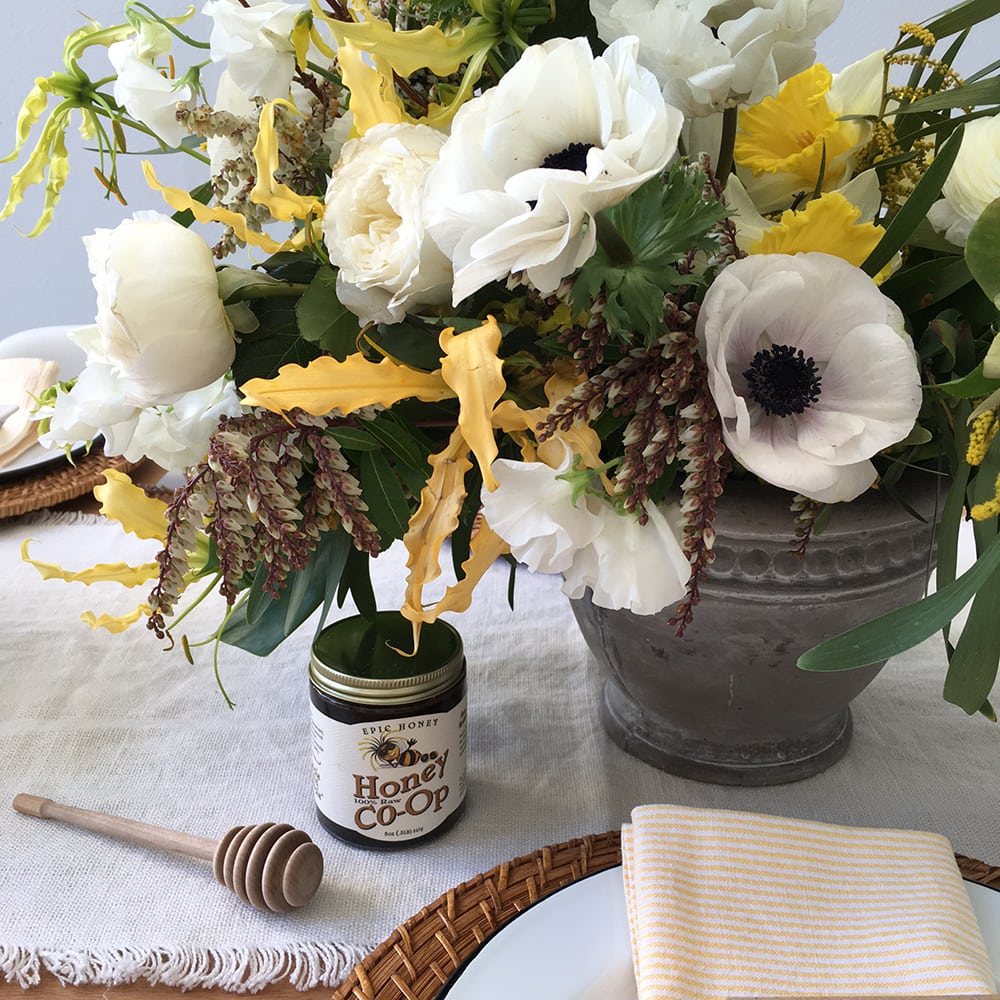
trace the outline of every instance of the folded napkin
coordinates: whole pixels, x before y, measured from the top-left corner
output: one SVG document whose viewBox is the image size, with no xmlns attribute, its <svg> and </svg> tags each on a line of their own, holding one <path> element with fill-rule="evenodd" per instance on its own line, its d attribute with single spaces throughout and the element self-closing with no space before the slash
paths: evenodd
<svg viewBox="0 0 1000 1000">
<path fill-rule="evenodd" d="M 987 953 L 949 842 L 938 835 L 913 831 L 862 829 L 728 811 L 653 805 L 636 808 L 622 832 L 624 880 L 640 1000 L 695 1000 L 733 996 L 935 994 L 990 994 L 996 986 Z"/>
<path fill-rule="evenodd" d="M 56 382 L 58 375 L 58 366 L 55 362 L 33 358 L 0 358 L 0 407 L 12 405 L 17 409 L 0 426 L 0 469 L 11 462 L 34 444 L 37 439 L 37 426 L 33 414 L 40 394 Z"/>
</svg>

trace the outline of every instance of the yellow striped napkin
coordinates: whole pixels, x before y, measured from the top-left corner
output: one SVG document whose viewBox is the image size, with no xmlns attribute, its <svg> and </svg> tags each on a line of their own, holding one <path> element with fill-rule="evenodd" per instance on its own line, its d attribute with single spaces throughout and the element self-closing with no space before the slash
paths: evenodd
<svg viewBox="0 0 1000 1000">
<path fill-rule="evenodd" d="M 729 811 L 654 805 L 636 808 L 622 832 L 625 889 L 640 1000 L 705 1000 L 730 996 L 936 994 L 984 994 L 996 988 L 990 962 L 949 842 L 939 835 L 912 831 L 863 829 Z"/>
</svg>

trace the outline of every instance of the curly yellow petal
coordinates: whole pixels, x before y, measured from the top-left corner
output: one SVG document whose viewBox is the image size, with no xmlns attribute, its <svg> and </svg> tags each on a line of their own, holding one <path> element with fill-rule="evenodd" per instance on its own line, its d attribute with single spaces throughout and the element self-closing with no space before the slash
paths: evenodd
<svg viewBox="0 0 1000 1000">
<path fill-rule="evenodd" d="M 252 202 L 266 206 L 273 218 L 283 221 L 305 220 L 323 216 L 323 202 L 315 197 L 299 195 L 290 188 L 274 178 L 279 166 L 279 142 L 274 125 L 275 106 L 279 104 L 297 114 L 297 110 L 288 100 L 274 100 L 265 105 L 259 116 L 259 132 L 253 151 L 256 169 L 256 181 L 250 195 Z"/>
<path fill-rule="evenodd" d="M 108 469 L 103 472 L 106 482 L 93 488 L 93 495 L 101 503 L 100 514 L 120 523 L 125 530 L 139 538 L 166 542 L 166 514 L 167 506 L 163 501 L 150 497 L 125 474 L 113 469 Z"/>
<path fill-rule="evenodd" d="M 402 104 L 391 82 L 376 69 L 365 62 L 361 50 L 349 43 L 345 43 L 340 50 L 338 56 L 342 79 L 351 96 L 350 109 L 353 116 L 353 134 L 362 135 L 377 124 L 398 124 L 407 120 Z"/>
<path fill-rule="evenodd" d="M 148 604 L 142 603 L 131 612 L 118 616 L 114 616 L 104 613 L 98 616 L 91 612 L 85 612 L 81 614 L 80 619 L 94 629 L 102 628 L 114 634 L 119 634 L 125 631 L 142 618 L 149 616 L 151 609 Z"/>
<path fill-rule="evenodd" d="M 34 125 L 39 121 L 48 101 L 48 95 L 53 91 L 49 82 L 46 78 L 38 78 L 19 110 L 15 126 L 16 143 L 12 152 L 0 160 L 0 164 L 14 160 L 23 148 Z"/>
<path fill-rule="evenodd" d="M 118 583 L 126 587 L 134 587 L 157 578 L 159 574 L 159 564 L 155 562 L 134 566 L 122 562 L 110 564 L 99 564 L 83 570 L 75 571 L 66 570 L 60 565 L 36 560 L 30 557 L 28 547 L 34 539 L 26 539 L 21 545 L 21 557 L 23 561 L 34 567 L 45 580 L 58 579 L 67 582 L 77 582 L 89 585 L 96 583 L 111 582 Z"/>
<path fill-rule="evenodd" d="M 502 335 L 494 318 L 490 316 L 480 327 L 458 334 L 451 327 L 443 330 L 438 340 L 444 354 L 441 371 L 444 381 L 452 388 L 460 403 L 458 425 L 476 457 L 486 488 L 492 491 L 497 484 L 489 467 L 498 454 L 492 423 L 494 408 L 507 388 L 502 372 L 502 363 L 498 356 Z"/>
<path fill-rule="evenodd" d="M 367 406 L 379 404 L 389 406 L 407 398 L 415 398 L 425 402 L 436 402 L 456 396 L 454 390 L 446 384 L 441 372 L 423 372 L 385 359 L 375 364 L 354 353 L 342 362 L 326 355 L 315 359 L 305 367 L 293 364 L 283 366 L 274 379 L 251 379 L 241 387 L 245 405 L 263 407 L 277 413 L 300 408 L 313 415 L 327 414 L 335 411 L 345 415 Z"/>
<path fill-rule="evenodd" d="M 407 567 L 408 573 L 404 607 L 416 614 L 422 611 L 422 596 L 424 586 L 441 575 L 440 552 L 444 539 L 452 534 L 458 525 L 459 516 L 466 496 L 465 475 L 473 465 L 468 456 L 469 448 L 459 428 L 454 428 L 445 449 L 429 457 L 432 473 L 421 493 L 419 506 L 411 518 L 402 542 L 408 553 Z"/>
<path fill-rule="evenodd" d="M 190 211 L 199 222 L 205 223 L 214 222 L 230 226 L 239 239 L 268 253 L 275 253 L 296 247 L 295 241 L 279 242 L 266 235 L 250 229 L 244 216 L 232 211 L 218 206 L 210 207 L 195 200 L 186 192 L 178 188 L 163 185 L 157 178 L 150 161 L 143 161 L 142 168 L 147 184 L 154 190 L 160 193 L 168 205 L 176 211 Z"/>
</svg>

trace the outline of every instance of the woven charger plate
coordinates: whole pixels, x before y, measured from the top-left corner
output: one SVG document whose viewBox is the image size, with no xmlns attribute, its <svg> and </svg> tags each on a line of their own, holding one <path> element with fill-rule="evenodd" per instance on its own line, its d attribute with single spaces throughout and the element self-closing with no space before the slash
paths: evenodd
<svg viewBox="0 0 1000 1000">
<path fill-rule="evenodd" d="M 121 457 L 108 457 L 98 451 L 77 460 L 72 465 L 68 462 L 55 464 L 49 469 L 0 484 L 0 518 L 7 518 L 54 506 L 81 497 L 103 481 L 102 471 L 109 468 L 124 472 L 131 471 L 137 465 Z"/>
<path fill-rule="evenodd" d="M 504 863 L 446 892 L 403 924 L 361 962 L 334 995 L 333 1000 L 433 1000 L 455 971 L 487 938 L 537 900 L 585 876 L 621 864 L 620 832 L 612 832 L 571 840 Z M 956 860 L 964 878 L 1000 889 L 1000 868 L 956 854 Z"/>
</svg>

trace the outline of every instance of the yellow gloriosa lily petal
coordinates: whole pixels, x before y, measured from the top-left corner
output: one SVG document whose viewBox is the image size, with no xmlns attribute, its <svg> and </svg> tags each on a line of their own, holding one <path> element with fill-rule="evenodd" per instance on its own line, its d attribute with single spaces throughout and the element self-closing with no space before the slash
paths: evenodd
<svg viewBox="0 0 1000 1000">
<path fill-rule="evenodd" d="M 362 135 L 377 124 L 399 124 L 407 119 L 401 102 L 390 81 L 363 60 L 361 50 L 346 42 L 340 49 L 338 57 L 343 81 L 351 96 L 350 108 L 353 118 L 352 135 Z"/>
<path fill-rule="evenodd" d="M 273 217 L 281 221 L 304 220 L 323 215 L 323 202 L 315 197 L 300 195 L 274 178 L 279 165 L 279 142 L 274 125 L 275 106 L 280 104 L 295 113 L 299 113 L 290 101 L 277 99 L 265 105 L 259 116 L 259 132 L 253 151 L 256 169 L 256 181 L 250 195 L 252 203 L 265 205 Z"/>
<path fill-rule="evenodd" d="M 151 163 L 143 160 L 142 167 L 147 184 L 154 190 L 160 193 L 168 205 L 176 211 L 190 211 L 199 222 L 205 223 L 214 222 L 230 226 L 238 238 L 248 244 L 259 248 L 270 254 L 297 247 L 296 241 L 279 242 L 266 235 L 250 229 L 244 216 L 232 211 L 218 206 L 210 207 L 195 200 L 186 192 L 178 188 L 163 185 L 156 176 Z"/>
<path fill-rule="evenodd" d="M 16 141 L 14 150 L 5 157 L 0 159 L 0 163 L 6 163 L 14 160 L 23 148 L 32 129 L 39 120 L 45 108 L 52 89 L 47 78 L 38 78 L 19 110 L 15 127 Z"/>
<path fill-rule="evenodd" d="M 489 467 L 498 454 L 492 426 L 493 410 L 506 388 L 498 352 L 501 341 L 501 330 L 491 315 L 481 326 L 458 335 L 450 327 L 442 331 L 438 341 L 444 353 L 441 371 L 444 381 L 452 388 L 460 403 L 458 425 L 476 457 L 486 488 L 491 491 L 498 485 Z"/>
<path fill-rule="evenodd" d="M 401 610 L 402 616 L 412 622 L 415 649 L 418 644 L 421 624 L 435 621 L 444 612 L 462 613 L 469 608 L 475 588 L 493 563 L 501 556 L 509 553 L 509 545 L 492 530 L 482 519 L 479 528 L 470 544 L 470 556 L 462 565 L 463 578 L 447 588 L 442 598 L 430 607 L 418 608 L 405 605 Z"/>
<path fill-rule="evenodd" d="M 81 614 L 80 618 L 93 629 L 102 628 L 114 634 L 120 634 L 141 619 L 148 616 L 151 610 L 148 604 L 142 603 L 131 612 L 118 616 L 114 616 L 104 613 L 98 616 L 91 612 L 85 612 Z"/>
<path fill-rule="evenodd" d="M 37 560 L 30 557 L 28 547 L 34 539 L 26 539 L 21 545 L 21 557 L 23 561 L 34 567 L 45 580 L 58 579 L 67 582 L 78 582 L 89 586 L 94 583 L 113 582 L 121 584 L 126 587 L 133 587 L 157 578 L 159 574 L 159 564 L 155 562 L 132 567 L 124 562 L 100 564 L 78 571 L 69 571 L 58 565 Z"/>
<path fill-rule="evenodd" d="M 439 77 L 450 76 L 483 49 L 489 50 L 495 35 L 494 29 L 483 21 L 448 33 L 435 25 L 427 25 L 417 30 L 395 31 L 387 21 L 371 18 L 361 22 L 347 22 L 324 17 L 340 47 L 348 43 L 373 56 L 377 61 L 386 63 L 397 73 L 404 77 L 424 68 Z"/>
<path fill-rule="evenodd" d="M 308 53 L 311 40 L 313 17 L 307 12 L 302 12 L 296 18 L 291 35 L 291 40 L 296 56 L 296 64 L 299 69 L 307 69 Z"/>
<path fill-rule="evenodd" d="M 32 238 L 44 231 L 51 221 L 69 172 L 69 157 L 63 130 L 57 130 L 53 137 L 49 160 L 42 211 L 34 226 L 26 235 Z"/>
<path fill-rule="evenodd" d="M 120 523 L 125 530 L 139 538 L 166 542 L 166 514 L 167 506 L 163 501 L 150 497 L 125 474 L 113 469 L 108 469 L 103 472 L 106 482 L 93 488 L 93 496 L 101 502 L 100 513 L 107 517 Z"/>
<path fill-rule="evenodd" d="M 65 145 L 59 141 L 68 125 L 72 108 L 69 102 L 63 101 L 52 113 L 44 125 L 38 141 L 24 164 L 11 178 L 7 200 L 0 214 L 0 222 L 9 217 L 23 200 L 24 194 L 27 189 L 42 182 L 53 155 L 57 155 L 60 147 L 65 157 Z M 33 236 L 42 230 L 36 225 Z"/>
<path fill-rule="evenodd" d="M 409 553 L 407 562 L 408 574 L 403 613 L 411 621 L 421 621 L 423 587 L 441 575 L 440 552 L 444 540 L 455 530 L 466 495 L 464 479 L 472 464 L 468 456 L 469 448 L 459 428 L 454 428 L 446 447 L 440 452 L 429 457 L 432 473 L 421 493 L 419 506 L 411 518 L 402 542 Z M 414 631 L 414 648 L 418 640 L 418 630 Z"/>
<path fill-rule="evenodd" d="M 821 252 L 839 257 L 859 267 L 878 244 L 885 233 L 884 229 L 871 223 L 857 223 L 862 211 L 839 192 L 831 192 L 811 201 L 802 211 L 785 210 L 777 224 L 768 228 L 760 238 L 749 249 L 750 254 L 792 254 L 810 252 Z M 891 268 L 887 268 L 885 275 L 876 276 L 876 281 L 887 276 Z"/>
<path fill-rule="evenodd" d="M 264 407 L 278 414 L 298 407 L 313 415 L 321 415 L 336 411 L 346 415 L 366 406 L 378 404 L 390 406 L 405 398 L 416 398 L 425 402 L 435 402 L 454 397 L 455 393 L 445 382 L 440 372 L 424 372 L 397 364 L 387 358 L 374 364 L 357 353 L 342 362 L 326 355 L 315 359 L 305 367 L 293 364 L 284 365 L 274 379 L 251 379 L 241 387 L 246 405 Z"/>
</svg>

